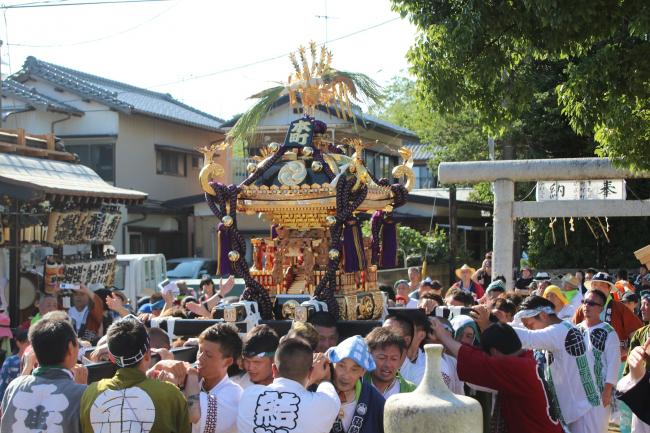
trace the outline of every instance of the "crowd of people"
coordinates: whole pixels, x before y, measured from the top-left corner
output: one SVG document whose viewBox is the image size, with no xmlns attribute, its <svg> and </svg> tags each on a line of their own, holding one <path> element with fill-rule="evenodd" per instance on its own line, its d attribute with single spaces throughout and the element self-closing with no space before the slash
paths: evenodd
<svg viewBox="0 0 650 433">
<path fill-rule="evenodd" d="M 611 419 L 617 418 L 622 432 L 649 433 L 650 425 L 650 278 L 644 265 L 635 280 L 622 271 L 613 279 L 608 273 L 591 269 L 557 277 L 523 267 L 511 290 L 502 275 L 492 280 L 489 255 L 478 271 L 465 264 L 457 270 L 458 281 L 446 289 L 437 281 L 422 277 L 419 267 L 409 268 L 408 277 L 384 289 L 389 307 L 380 325 L 366 334 L 340 338 L 340 323 L 325 310 L 312 314 L 307 322 L 294 321 L 287 335 L 279 335 L 267 324 L 258 324 L 242 336 L 235 325 L 223 321 L 209 326 L 195 338 L 174 338 L 151 324 L 161 317 L 212 318 L 215 307 L 236 300 L 228 296 L 234 284 L 233 277 L 216 284 L 209 277 L 201 281 L 200 294 L 180 284 L 180 293 L 163 292 L 133 304 L 119 291 L 91 290 L 84 286 L 75 291 L 70 309 L 62 310 L 60 296 L 42 294 L 37 301 L 38 314 L 11 332 L 14 354 L 5 358 L 0 374 L 1 432 L 241 432 L 325 432 L 383 433 L 384 405 L 389 396 L 414 391 L 425 375 L 424 344 L 443 344 L 440 375 L 451 392 L 475 397 L 483 409 L 484 432 L 552 432 L 591 433 L 606 432 Z M 89 383 L 87 364 L 108 360 L 118 367 L 113 377 Z M 172 347 L 196 347 L 196 362 L 174 360 Z"/>
</svg>

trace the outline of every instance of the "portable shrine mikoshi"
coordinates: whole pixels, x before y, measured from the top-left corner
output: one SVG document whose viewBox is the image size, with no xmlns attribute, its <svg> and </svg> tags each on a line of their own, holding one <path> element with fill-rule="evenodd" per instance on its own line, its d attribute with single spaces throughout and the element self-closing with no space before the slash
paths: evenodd
<svg viewBox="0 0 650 433">
<path fill-rule="evenodd" d="M 384 302 L 377 285 L 377 268 L 396 266 L 397 232 L 391 217 L 393 209 L 404 204 L 414 179 L 410 151 L 405 148 L 399 150 L 405 162 L 392 170 L 393 178 L 406 178 L 405 186 L 385 178 L 375 179 L 363 163 L 363 143 L 359 138 L 336 143 L 326 138 L 327 124 L 313 117 L 317 106 L 327 106 L 333 115 L 354 120 L 350 99 L 378 99 L 379 93 L 375 83 L 365 75 L 339 71 L 331 68 L 331 54 L 323 46 L 319 55 L 313 42 L 310 46 L 311 63 L 307 60 L 306 49 L 301 47 L 298 54 L 301 62 L 291 55 L 294 71 L 286 84 L 266 90 L 254 96 L 261 100 L 236 123 L 223 144 L 204 148 L 204 166 L 200 174 L 200 181 L 209 207 L 219 220 L 216 239 L 218 274 L 232 273 L 245 280 L 246 286 L 242 300 L 257 301 L 262 319 L 293 319 L 301 300 L 311 299 L 342 320 L 372 320 L 381 316 Z M 242 143 L 254 132 L 258 122 L 277 99 L 287 94 L 292 105 L 302 107 L 304 115 L 290 123 L 284 143 L 270 143 L 248 167 L 248 177 L 238 185 L 226 185 L 215 179 L 224 171 L 213 160 L 214 152 L 230 143 Z M 252 264 L 246 263 L 246 244 L 237 227 L 238 212 L 265 215 L 271 224 L 269 237 L 252 239 Z M 358 214 L 371 213 L 372 236 L 363 237 Z"/>
</svg>

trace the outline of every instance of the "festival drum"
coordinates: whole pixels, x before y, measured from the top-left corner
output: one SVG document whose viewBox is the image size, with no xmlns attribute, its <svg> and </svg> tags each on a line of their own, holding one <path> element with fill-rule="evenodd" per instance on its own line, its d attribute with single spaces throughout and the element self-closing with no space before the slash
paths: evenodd
<svg viewBox="0 0 650 433">
<path fill-rule="evenodd" d="M 20 322 L 22 323 L 35 313 L 36 309 L 34 305 L 36 298 L 40 276 L 34 273 L 28 272 L 24 272 L 20 274 L 19 293 Z M 10 291 L 8 283 L 4 291 L 5 299 L 8 304 L 10 302 L 9 293 Z"/>
</svg>

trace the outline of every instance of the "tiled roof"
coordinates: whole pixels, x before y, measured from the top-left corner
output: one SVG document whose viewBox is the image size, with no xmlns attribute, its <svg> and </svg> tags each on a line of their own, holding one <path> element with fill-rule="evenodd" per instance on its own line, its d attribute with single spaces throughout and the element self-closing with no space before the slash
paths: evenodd
<svg viewBox="0 0 650 433">
<path fill-rule="evenodd" d="M 352 107 L 356 122 L 361 125 L 365 125 L 368 129 L 381 129 L 389 133 L 399 136 L 416 139 L 418 138 L 414 132 L 408 129 L 383 120 L 369 114 L 363 112 L 360 107 L 356 106 Z M 284 105 L 289 103 L 289 95 L 284 95 L 277 100 L 273 105 L 271 109 Z M 238 115 L 223 123 L 222 127 L 233 127 L 236 122 L 242 116 Z M 324 113 L 333 114 L 335 110 L 332 108 L 329 109 L 325 106 L 319 104 L 316 108 Z"/>
<path fill-rule="evenodd" d="M 11 77 L 24 83 L 30 76 L 38 77 L 55 85 L 85 98 L 102 103 L 118 111 L 130 114 L 141 114 L 186 125 L 212 130 L 219 130 L 224 120 L 181 103 L 168 94 L 156 92 L 64 67 L 45 62 L 30 56 L 25 62 L 22 69 Z"/>
<path fill-rule="evenodd" d="M 35 108 L 40 108 L 49 111 L 62 112 L 82 116 L 83 112 L 72 106 L 40 93 L 37 90 L 24 85 L 19 82 L 12 79 L 8 79 L 3 81 L 2 82 L 2 95 L 15 98 L 22 101 Z"/>
<path fill-rule="evenodd" d="M 449 188 L 427 188 L 425 189 L 415 189 L 410 192 L 410 195 L 425 197 L 436 198 L 442 198 L 449 199 Z M 456 197 L 458 201 L 464 201 L 469 202 L 470 195 L 474 189 L 470 187 L 456 187 Z"/>
<path fill-rule="evenodd" d="M 428 160 L 434 157 L 434 153 L 429 144 L 423 143 L 412 143 L 405 146 L 412 151 L 412 156 L 415 161 L 424 160 Z"/>
<path fill-rule="evenodd" d="M 368 124 L 376 126 L 393 132 L 398 135 L 406 137 L 417 138 L 417 135 L 412 131 L 407 128 L 402 127 L 398 125 L 385 121 L 370 114 L 364 113 L 359 109 L 353 109 L 356 115 L 362 122 L 364 121 Z"/>
<path fill-rule="evenodd" d="M 91 169 L 81 164 L 76 164 L 60 161 L 50 160 L 11 154 L 0 154 L 0 183 L 29 188 L 40 193 L 88 197 L 101 197 L 118 199 L 126 201 L 141 201 L 148 197 L 146 193 L 134 190 L 116 187 L 105 182 Z"/>
</svg>

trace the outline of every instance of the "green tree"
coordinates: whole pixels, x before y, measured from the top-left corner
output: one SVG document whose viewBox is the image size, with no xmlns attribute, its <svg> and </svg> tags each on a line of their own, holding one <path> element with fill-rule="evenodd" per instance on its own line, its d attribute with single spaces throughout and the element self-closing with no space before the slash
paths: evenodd
<svg viewBox="0 0 650 433">
<path fill-rule="evenodd" d="M 528 238 L 528 251 L 529 261 L 532 266 L 541 269 L 575 267 L 579 268 L 596 267 L 614 272 L 619 268 L 635 268 L 639 264 L 634 255 L 634 251 L 643 247 L 650 242 L 650 222 L 648 217 L 636 217 L 632 218 L 609 218 L 608 222 L 604 218 L 600 218 L 601 224 L 594 218 L 574 218 L 575 231 L 571 232 L 569 219 L 558 218 L 553 226 L 553 231 L 548 227 L 551 222 L 548 218 L 523 221 L 527 225 Z M 567 245 L 565 244 L 565 224 Z"/>
<path fill-rule="evenodd" d="M 446 262 L 449 257 L 449 250 L 446 231 L 436 225 L 430 233 L 422 233 L 415 229 L 400 224 L 398 227 L 398 254 L 400 258 L 399 264 L 402 264 L 404 259 L 414 258 L 418 265 L 422 263 L 422 257 L 426 257 L 429 264 Z M 370 222 L 365 220 L 362 224 L 362 232 L 364 236 L 371 236 Z"/>
<path fill-rule="evenodd" d="M 403 77 L 395 77 L 386 88 L 386 97 L 383 105 L 371 107 L 372 113 L 386 120 L 411 129 L 419 136 L 421 141 L 430 145 L 434 155 L 429 163 L 434 172 L 442 161 L 488 160 L 487 128 L 481 124 L 479 112 L 468 105 L 453 112 L 445 111 L 436 104 L 431 106 L 417 90 L 416 82 Z M 496 158 L 501 157 L 503 145 L 507 144 L 513 148 L 511 157 L 518 158 L 582 157 L 593 155 L 595 144 L 592 138 L 579 136 L 572 130 L 557 103 L 554 93 L 555 84 L 560 78 L 559 66 L 539 65 L 536 71 L 534 84 L 536 92 L 532 94 L 526 110 L 506 128 L 504 126 L 501 138 L 497 143 Z M 474 191 L 471 196 L 472 200 L 483 202 L 492 202 L 493 198 L 490 185 L 486 183 L 474 185 Z M 530 191 L 531 185 L 519 185 L 517 191 L 518 198 L 522 198 Z"/>
<path fill-rule="evenodd" d="M 423 143 L 427 143 L 433 151 L 434 156 L 429 163 L 434 172 L 441 161 L 480 160 L 488 158 L 487 136 L 478 121 L 478 115 L 476 111 L 470 108 L 451 113 L 447 113 L 426 104 L 416 96 L 416 84 L 413 80 L 403 77 L 395 77 L 385 89 L 385 97 L 382 105 L 371 107 L 371 112 L 375 115 L 391 122 L 407 128 L 415 132 Z"/>
<path fill-rule="evenodd" d="M 382 104 L 371 107 L 371 112 L 375 115 L 391 122 L 407 128 L 415 132 L 423 143 L 427 143 L 433 152 L 433 157 L 429 162 L 432 172 L 436 173 L 439 163 L 446 161 L 482 160 L 488 159 L 487 135 L 479 124 L 477 112 L 470 108 L 453 113 L 446 113 L 426 105 L 416 94 L 416 83 L 412 80 L 405 77 L 394 77 L 385 90 L 385 97 Z M 474 185 L 475 190 L 472 195 L 472 199 L 483 202 L 493 202 L 489 183 Z"/>
<path fill-rule="evenodd" d="M 449 257 L 449 251 L 446 232 L 443 229 L 436 226 L 431 233 L 423 234 L 412 228 L 402 225 L 398 226 L 398 248 L 405 254 L 407 261 L 411 258 L 415 259 L 408 264 L 410 266 L 422 263 L 422 258 L 426 257 L 427 262 L 431 264 L 446 262 Z"/>
<path fill-rule="evenodd" d="M 549 97 L 554 98 L 556 107 L 575 132 L 597 141 L 596 154 L 617 158 L 618 162 L 632 169 L 650 169 L 650 156 L 647 151 L 650 140 L 650 2 L 643 0 L 620 1 L 612 0 L 577 0 L 559 3 L 547 0 L 517 0 L 510 2 L 468 2 L 460 0 L 393 0 L 393 8 L 417 26 L 419 33 L 409 55 L 417 80 L 417 91 L 429 107 L 444 112 L 460 112 L 471 108 L 479 115 L 479 123 L 490 130 L 493 135 L 503 137 L 531 106 L 540 93 L 540 76 L 548 77 Z"/>
</svg>

